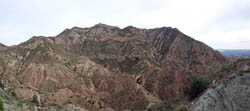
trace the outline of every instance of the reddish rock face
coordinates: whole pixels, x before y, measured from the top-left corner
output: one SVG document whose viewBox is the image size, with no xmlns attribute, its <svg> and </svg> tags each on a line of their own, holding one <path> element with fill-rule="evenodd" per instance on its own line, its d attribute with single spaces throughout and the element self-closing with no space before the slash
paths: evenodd
<svg viewBox="0 0 250 111">
<path fill-rule="evenodd" d="M 227 62 L 222 55 L 208 46 L 187 36 L 176 29 L 167 27 L 152 29 L 139 29 L 131 26 L 121 29 L 117 27 L 102 24 L 98 24 L 89 28 L 79 28 L 75 27 L 71 29 L 67 29 L 55 37 L 34 37 L 26 42 L 7 48 L 6 51 L 0 52 L 0 58 L 1 64 L 0 68 L 1 78 L 1 82 L 10 92 L 14 90 L 17 97 L 28 100 L 34 96 L 39 97 L 39 105 L 43 106 L 58 105 L 71 105 L 85 109 L 96 111 L 107 110 L 122 110 L 129 109 L 137 111 L 142 111 L 152 104 L 161 102 L 182 91 L 182 87 L 189 84 L 187 80 L 190 74 L 207 76 Z M 22 93 L 29 91 L 34 93 Z M 16 89 L 22 87 L 23 89 Z"/>
<path fill-rule="evenodd" d="M 189 37 L 178 30 L 169 27 L 165 27 L 153 29 L 140 29 L 130 26 L 120 30 L 119 28 L 102 24 L 98 24 L 90 28 L 74 28 L 64 31 L 55 38 L 65 40 L 65 37 L 72 38 L 63 42 L 58 44 L 62 46 L 66 42 L 72 44 L 67 46 L 69 50 L 76 46 L 80 46 L 79 50 L 80 54 L 88 57 L 97 63 L 102 65 L 113 72 L 125 73 L 130 75 L 141 76 L 142 83 L 141 84 L 150 92 L 164 100 L 168 99 L 168 97 L 172 96 L 181 91 L 184 85 L 188 83 L 187 79 L 189 75 L 200 75 L 207 76 L 223 65 L 227 61 L 220 53 L 215 51 L 204 43 L 195 40 Z M 81 43 L 72 42 L 75 36 L 80 38 Z"/>
</svg>

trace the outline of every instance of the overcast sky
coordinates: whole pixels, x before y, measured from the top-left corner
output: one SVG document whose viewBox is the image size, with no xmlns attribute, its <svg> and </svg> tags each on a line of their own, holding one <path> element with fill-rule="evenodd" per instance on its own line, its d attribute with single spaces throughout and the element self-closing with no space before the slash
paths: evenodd
<svg viewBox="0 0 250 111">
<path fill-rule="evenodd" d="M 15 45 L 25 41 L 34 36 L 42 35 L 47 36 L 55 36 L 67 28 L 70 28 L 74 26 L 83 27 L 89 27 L 98 23 L 102 23 L 110 25 L 118 26 L 121 28 L 131 25 L 141 28 L 152 28 L 166 26 L 177 28 L 184 33 L 211 46 L 212 47 L 218 49 L 250 49 L 250 0 L 122 0 L 124 1 L 118 0 L 0 0 L 0 42 L 7 45 Z"/>
</svg>

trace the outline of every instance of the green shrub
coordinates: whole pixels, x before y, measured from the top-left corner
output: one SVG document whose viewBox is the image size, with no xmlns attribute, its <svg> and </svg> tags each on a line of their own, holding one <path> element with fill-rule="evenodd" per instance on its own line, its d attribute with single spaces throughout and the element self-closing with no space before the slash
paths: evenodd
<svg viewBox="0 0 250 111">
<path fill-rule="evenodd" d="M 232 64 L 227 64 L 229 65 L 225 65 L 222 69 L 223 72 L 229 72 L 234 69 Z"/>
<path fill-rule="evenodd" d="M 3 88 L 4 88 L 4 84 L 0 82 L 0 87 Z"/>
<path fill-rule="evenodd" d="M 213 72 L 211 75 L 209 75 L 210 80 L 211 79 L 213 79 L 219 76 L 220 72 L 218 71 Z"/>
<path fill-rule="evenodd" d="M 0 111 L 4 111 L 3 101 L 0 99 Z"/>
<path fill-rule="evenodd" d="M 245 73 L 240 73 L 240 76 L 243 76 L 244 74 Z"/>
<path fill-rule="evenodd" d="M 180 105 L 176 107 L 175 111 L 188 111 L 185 105 L 184 104 L 180 104 Z"/>
<path fill-rule="evenodd" d="M 248 70 L 244 71 L 240 71 L 239 74 L 241 76 L 243 76 L 245 74 L 250 73 L 250 71 Z"/>
<path fill-rule="evenodd" d="M 186 100 L 183 94 L 182 93 L 178 93 L 180 94 L 176 94 L 175 96 L 170 97 L 167 101 L 163 101 L 160 105 L 152 108 L 151 110 L 154 111 L 185 111 L 187 110 L 183 110 L 181 109 L 185 109 L 181 107 L 181 103 Z M 183 105 L 185 106 L 184 103 Z"/>
<path fill-rule="evenodd" d="M 37 98 L 36 94 L 35 97 L 34 95 L 31 101 L 32 103 L 37 104 L 39 103 L 37 99 Z"/>
<path fill-rule="evenodd" d="M 184 93 L 187 97 L 188 95 L 189 100 L 192 100 L 200 95 L 204 90 L 208 88 L 208 87 L 211 82 L 208 78 L 204 77 L 196 76 L 190 76 L 188 79 L 191 84 L 189 87 L 184 87 Z"/>
</svg>

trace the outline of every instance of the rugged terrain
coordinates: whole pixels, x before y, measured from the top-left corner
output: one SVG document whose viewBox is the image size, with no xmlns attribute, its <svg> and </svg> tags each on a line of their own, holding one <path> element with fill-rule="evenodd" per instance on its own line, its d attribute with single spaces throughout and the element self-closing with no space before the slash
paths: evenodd
<svg viewBox="0 0 250 111">
<path fill-rule="evenodd" d="M 220 74 L 216 80 L 215 78 L 214 83 L 213 82 L 214 87 L 209 88 L 195 103 L 190 110 L 195 111 L 249 111 L 250 107 L 250 101 L 249 103 L 250 97 L 250 59 L 247 59 L 243 60 L 243 59 L 235 62 L 226 66 L 225 67 L 226 70 L 222 70 L 221 76 Z"/>
<path fill-rule="evenodd" d="M 208 76 L 228 62 L 219 52 L 215 51 L 204 43 L 195 40 L 181 32 L 177 29 L 169 27 L 164 27 L 152 29 L 141 29 L 131 26 L 121 29 L 119 27 L 102 24 L 98 24 L 92 27 L 84 28 L 74 27 L 66 30 L 54 37 L 42 37 L 44 36 L 33 37 L 29 40 L 18 45 L 9 47 L 0 44 L 0 59 L 1 65 L 0 69 L 1 85 L 2 90 L 10 97 L 2 96 L 3 100 L 14 100 L 8 98 L 13 98 L 20 102 L 25 104 L 27 110 L 65 110 L 114 111 L 130 110 L 135 111 L 147 110 L 151 107 L 160 103 L 182 92 L 183 88 L 191 83 L 186 79 L 191 75 Z"/>
</svg>

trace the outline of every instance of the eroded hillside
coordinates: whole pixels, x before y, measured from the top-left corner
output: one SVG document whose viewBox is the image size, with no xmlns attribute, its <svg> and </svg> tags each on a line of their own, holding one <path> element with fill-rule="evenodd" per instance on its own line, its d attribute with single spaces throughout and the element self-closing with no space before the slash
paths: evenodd
<svg viewBox="0 0 250 111">
<path fill-rule="evenodd" d="M 227 61 L 219 52 L 215 51 L 204 43 L 194 40 L 176 29 L 166 27 L 151 29 L 141 29 L 131 26 L 121 29 L 118 27 L 102 24 L 98 24 L 88 28 L 81 28 L 75 27 L 71 29 L 67 29 L 55 37 L 33 37 L 29 40 L 18 45 L 9 47 L 4 46 L 0 46 L 0 57 L 1 65 L 0 69 L 1 83 L 2 88 L 10 95 L 22 102 L 27 104 L 29 110 L 39 109 L 44 110 L 67 110 L 67 108 L 72 110 L 109 111 L 115 110 L 119 111 L 124 110 L 128 110 L 139 111 L 146 110 L 153 105 L 158 104 L 181 92 L 184 86 L 190 85 L 187 79 L 190 75 L 208 76 L 224 65 Z"/>
</svg>

